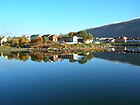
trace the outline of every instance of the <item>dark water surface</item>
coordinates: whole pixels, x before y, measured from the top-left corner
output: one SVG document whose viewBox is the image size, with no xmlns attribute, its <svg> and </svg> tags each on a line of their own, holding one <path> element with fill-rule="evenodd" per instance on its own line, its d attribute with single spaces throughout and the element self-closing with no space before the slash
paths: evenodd
<svg viewBox="0 0 140 105">
<path fill-rule="evenodd" d="M 0 61 L 0 105 L 140 105 L 140 59 L 139 54 L 131 54 L 131 60 L 128 58 L 130 55 L 125 54 L 107 53 L 91 53 L 87 53 L 83 55 L 69 54 L 71 55 L 63 55 L 47 56 L 39 54 L 35 54 L 33 55 L 27 56 L 27 54 L 23 54 L 24 56 L 18 54 L 6 55 L 1 54 Z"/>
</svg>

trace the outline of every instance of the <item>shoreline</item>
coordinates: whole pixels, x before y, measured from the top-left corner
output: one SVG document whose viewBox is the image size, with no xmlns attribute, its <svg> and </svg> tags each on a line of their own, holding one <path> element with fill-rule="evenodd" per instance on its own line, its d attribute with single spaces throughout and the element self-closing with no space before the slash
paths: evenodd
<svg viewBox="0 0 140 105">
<path fill-rule="evenodd" d="M 66 45 L 62 47 L 62 45 L 60 48 L 60 45 L 56 46 L 52 46 L 46 47 L 47 46 L 42 47 L 37 46 L 39 47 L 37 47 L 21 48 L 6 46 L 0 46 L 0 53 L 4 53 L 17 52 L 29 52 L 33 53 L 37 52 L 52 53 L 58 53 L 73 52 L 83 52 L 87 51 L 98 52 L 104 52 L 109 50 L 110 49 L 115 48 L 126 47 L 124 46 L 113 46 L 109 44 L 99 45 L 93 45 L 95 44 L 88 45 L 82 44 L 84 45 L 80 45 L 76 44 L 78 45 Z M 135 47 L 139 47 L 137 46 L 132 46 Z M 132 47 L 131 45 L 130 47 Z"/>
<path fill-rule="evenodd" d="M 91 51 L 95 52 L 93 51 L 98 52 L 105 51 L 106 49 L 106 47 L 101 46 L 103 47 L 99 46 L 88 48 L 50 48 L 52 47 L 48 48 L 20 48 L 5 46 L 1 46 L 0 49 L 0 53 L 4 53 L 17 52 L 43 52 L 54 53 L 69 52 L 78 52 L 87 51 Z"/>
</svg>

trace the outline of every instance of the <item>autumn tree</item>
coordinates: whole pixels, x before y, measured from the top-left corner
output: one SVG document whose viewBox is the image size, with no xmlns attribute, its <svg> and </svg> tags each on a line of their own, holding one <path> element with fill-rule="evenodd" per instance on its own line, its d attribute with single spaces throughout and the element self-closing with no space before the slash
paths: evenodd
<svg viewBox="0 0 140 105">
<path fill-rule="evenodd" d="M 31 38 L 31 43 L 36 44 L 42 44 L 43 42 L 43 40 L 41 36 L 37 35 L 32 35 Z M 32 39 L 32 37 L 33 37 L 33 38 Z"/>
<path fill-rule="evenodd" d="M 31 57 L 32 62 L 33 61 L 42 62 L 43 58 L 43 55 L 38 53 L 39 54 L 32 54 Z"/>
<path fill-rule="evenodd" d="M 36 39 L 37 44 L 42 44 L 43 42 L 42 36 L 41 38 L 39 35 Z"/>
<path fill-rule="evenodd" d="M 76 32 L 70 32 L 68 35 L 73 37 L 74 36 L 76 35 Z"/>
<path fill-rule="evenodd" d="M 23 54 L 19 54 L 19 56 L 20 60 L 24 61 L 24 62 L 28 60 L 29 59 L 29 55 L 27 54 L 21 53 Z"/>
<path fill-rule="evenodd" d="M 21 36 L 20 38 L 19 36 L 19 45 L 21 45 L 19 46 L 24 45 L 29 43 L 29 39 L 25 36 Z"/>
<path fill-rule="evenodd" d="M 65 38 L 65 35 L 64 34 L 60 34 L 62 35 L 58 36 L 58 40 L 61 42 L 63 42 Z"/>
<path fill-rule="evenodd" d="M 9 40 L 10 44 L 10 46 L 17 47 L 15 46 L 19 46 L 19 38 L 15 37 L 13 38 L 12 38 Z"/>
</svg>

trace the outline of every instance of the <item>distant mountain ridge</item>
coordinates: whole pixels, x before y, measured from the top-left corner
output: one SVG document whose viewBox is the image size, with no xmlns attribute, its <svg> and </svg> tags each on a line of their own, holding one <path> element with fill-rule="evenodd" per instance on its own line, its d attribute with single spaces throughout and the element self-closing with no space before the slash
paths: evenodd
<svg viewBox="0 0 140 105">
<path fill-rule="evenodd" d="M 117 23 L 107 25 L 99 27 L 87 29 L 84 31 L 86 31 L 91 34 L 95 37 L 115 37 L 120 36 L 135 37 L 140 37 L 140 18 L 136 18 L 138 19 L 135 19 L 128 21 Z"/>
</svg>

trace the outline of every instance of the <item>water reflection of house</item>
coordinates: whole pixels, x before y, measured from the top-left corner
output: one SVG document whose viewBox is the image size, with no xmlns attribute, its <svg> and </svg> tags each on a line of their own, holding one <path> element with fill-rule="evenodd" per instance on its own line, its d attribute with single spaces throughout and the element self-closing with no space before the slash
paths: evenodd
<svg viewBox="0 0 140 105">
<path fill-rule="evenodd" d="M 115 52 L 116 51 L 115 48 L 111 48 L 110 51 L 111 52 Z"/>
<path fill-rule="evenodd" d="M 59 58 L 64 59 L 71 59 L 78 60 L 78 56 L 79 58 L 78 54 L 68 54 L 66 55 L 59 55 Z"/>
<path fill-rule="evenodd" d="M 126 47 L 126 51 L 133 51 L 131 52 L 136 51 L 140 51 L 140 47 L 136 47 L 132 46 L 130 47 Z"/>
<path fill-rule="evenodd" d="M 8 58 L 8 56 L 2 53 L 0 53 L 0 56 L 4 58 Z"/>
<path fill-rule="evenodd" d="M 58 60 L 58 55 L 54 55 L 49 57 L 50 61 L 57 62 Z"/>
<path fill-rule="evenodd" d="M 76 60 L 80 59 L 79 58 L 78 54 L 71 54 L 73 55 L 73 59 Z"/>
<path fill-rule="evenodd" d="M 124 53 L 126 49 L 126 47 L 122 46 L 123 47 L 118 47 L 113 49 L 114 51 L 120 53 Z"/>
<path fill-rule="evenodd" d="M 14 59 L 19 60 L 20 59 L 19 54 L 20 53 L 11 52 L 8 56 L 9 59 Z"/>
<path fill-rule="evenodd" d="M 112 52 L 125 53 L 129 53 L 127 52 L 132 53 L 139 53 L 140 51 L 140 47 L 134 46 L 119 46 L 121 47 L 116 47 L 108 49 L 107 51 Z"/>
</svg>

